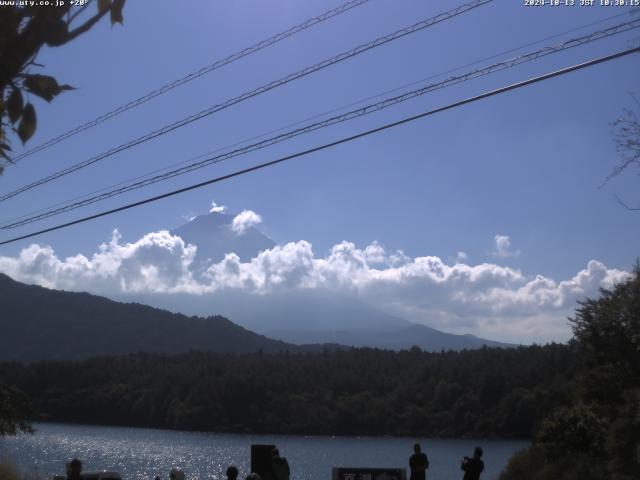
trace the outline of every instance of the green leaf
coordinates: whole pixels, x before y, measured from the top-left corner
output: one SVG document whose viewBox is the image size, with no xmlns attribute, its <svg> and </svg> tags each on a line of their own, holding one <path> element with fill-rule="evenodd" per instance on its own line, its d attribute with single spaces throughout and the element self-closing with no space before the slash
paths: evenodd
<svg viewBox="0 0 640 480">
<path fill-rule="evenodd" d="M 19 119 L 22 114 L 23 108 L 23 98 L 21 92 L 18 88 L 13 87 L 11 95 L 9 97 L 7 105 L 8 111 L 8 115 L 11 123 L 15 123 Z"/>
<path fill-rule="evenodd" d="M 98 3 L 98 12 L 101 14 L 107 11 L 111 6 L 111 0 L 99 0 Z"/>
<path fill-rule="evenodd" d="M 57 80 L 51 76 L 36 74 L 25 75 L 24 86 L 28 91 L 40 97 L 49 102 L 62 91 L 62 87 L 58 85 Z"/>
<path fill-rule="evenodd" d="M 27 141 L 32 137 L 36 129 L 36 115 L 35 110 L 32 104 L 28 103 L 25 107 L 23 111 L 22 118 L 19 125 L 18 130 L 18 134 L 24 145 Z"/>
<path fill-rule="evenodd" d="M 115 23 L 123 24 L 123 18 L 122 11 L 126 0 L 114 0 L 111 9 L 111 23 L 112 27 Z"/>
</svg>

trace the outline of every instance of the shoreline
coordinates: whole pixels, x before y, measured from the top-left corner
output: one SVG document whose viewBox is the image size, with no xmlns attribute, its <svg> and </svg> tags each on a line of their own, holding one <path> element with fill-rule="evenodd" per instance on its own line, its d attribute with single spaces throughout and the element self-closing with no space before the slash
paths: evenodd
<svg viewBox="0 0 640 480">
<path fill-rule="evenodd" d="M 219 435 L 252 436 L 290 437 L 309 438 L 327 438 L 350 439 L 358 438 L 367 439 L 398 439 L 407 438 L 444 441 L 451 440 L 487 442 L 501 441 L 516 442 L 531 442 L 532 438 L 518 437 L 481 437 L 465 436 L 455 437 L 422 435 L 418 436 L 399 434 L 336 434 L 314 433 L 281 433 L 242 431 L 222 431 L 177 429 L 162 427 L 143 426 L 119 424 L 85 423 L 66 421 L 59 421 L 39 420 L 32 423 L 36 434 L 38 425 L 68 426 L 73 427 L 104 428 L 148 430 L 152 431 L 197 434 Z"/>
</svg>

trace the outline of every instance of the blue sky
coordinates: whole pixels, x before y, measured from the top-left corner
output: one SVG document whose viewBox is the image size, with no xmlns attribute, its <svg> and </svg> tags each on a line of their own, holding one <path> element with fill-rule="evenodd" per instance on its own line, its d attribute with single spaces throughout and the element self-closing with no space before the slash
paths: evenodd
<svg viewBox="0 0 640 480">
<path fill-rule="evenodd" d="M 637 54 L 463 107 L 266 170 L 86 224 L 0 248 L 1 256 L 12 257 L 32 243 L 51 246 L 60 258 L 79 253 L 89 256 L 118 229 L 124 242 L 134 242 L 147 233 L 179 226 L 186 216 L 207 212 L 212 199 L 234 212 L 253 210 L 262 217 L 261 229 L 279 244 L 306 240 L 320 257 L 344 239 L 362 248 L 376 241 L 390 251 L 401 249 L 408 257 L 435 256 L 452 265 L 461 250 L 469 266 L 490 262 L 521 271 L 529 279 L 541 274 L 558 282 L 572 277 L 594 259 L 609 268 L 629 271 L 639 253 L 640 217 L 616 204 L 614 193 L 631 203 L 640 203 L 637 176 L 631 171 L 597 189 L 618 160 L 608 127 L 631 102 L 628 92 L 640 92 Z M 521 1 L 499 0 L 245 102 L 57 181 L 0 204 L 0 218 L 8 219 L 154 170 L 492 55 L 629 10 L 619 7 L 525 7 Z M 43 50 L 38 58 L 47 72 L 78 89 L 61 95 L 50 106 L 36 99 L 39 126 L 31 147 L 174 79 L 340 4 L 336 1 L 295 2 L 290 0 L 213 2 L 131 1 L 126 4 L 124 28 L 103 22 L 76 41 L 61 48 Z M 159 127 L 367 41 L 452 8 L 458 1 L 375 0 L 206 76 L 21 162 L 0 178 L 1 191 L 8 191 Z M 41 223 L 47 226 L 284 155 L 510 83 L 638 44 L 640 29 L 437 92 L 368 117 L 307 135 L 286 143 Z M 628 14 L 545 43 L 552 44 L 631 19 Z M 514 255 L 495 257 L 495 235 L 508 235 Z M 11 233 L 27 233 L 32 226 Z"/>
</svg>

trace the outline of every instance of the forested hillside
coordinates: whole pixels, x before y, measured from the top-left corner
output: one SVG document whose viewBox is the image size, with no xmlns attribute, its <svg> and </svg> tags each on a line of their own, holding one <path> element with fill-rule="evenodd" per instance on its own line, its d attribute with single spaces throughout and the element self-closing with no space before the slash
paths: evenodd
<svg viewBox="0 0 640 480">
<path fill-rule="evenodd" d="M 275 352 L 296 349 L 294 345 L 270 339 L 245 329 L 220 316 L 207 317 L 190 317 L 138 304 L 115 302 L 105 298 L 85 293 L 65 292 L 19 283 L 0 273 L 0 303 L 2 310 L 0 317 L 0 360 L 13 360 L 28 361 L 50 359 L 79 358 L 101 355 L 116 355 L 143 351 L 148 352 L 177 353 L 195 350 L 241 353 L 264 351 Z"/>
<path fill-rule="evenodd" d="M 573 356 L 569 347 L 561 345 L 511 349 L 484 349 L 461 352 L 427 353 L 418 350 L 396 352 L 362 349 L 321 354 L 231 355 L 192 352 L 175 356 L 145 354 L 23 365 L 8 363 L 0 364 L 0 380 L 18 386 L 32 399 L 39 418 L 45 420 L 231 432 L 329 434 L 503 437 L 529 437 L 547 412 L 567 401 L 569 382 L 574 370 Z"/>
</svg>

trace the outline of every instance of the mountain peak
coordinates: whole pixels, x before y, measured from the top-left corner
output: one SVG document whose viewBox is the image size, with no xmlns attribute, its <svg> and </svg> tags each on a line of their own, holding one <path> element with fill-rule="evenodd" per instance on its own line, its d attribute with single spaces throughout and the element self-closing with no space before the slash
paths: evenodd
<svg viewBox="0 0 640 480">
<path fill-rule="evenodd" d="M 189 225 L 199 225 L 213 227 L 221 225 L 229 225 L 233 222 L 234 215 L 232 215 L 220 212 L 210 212 L 210 213 L 198 215 L 192 218 L 185 224 L 177 228 L 179 229 Z"/>
<path fill-rule="evenodd" d="M 232 225 L 235 215 L 218 212 L 210 212 L 210 213 L 197 216 L 190 221 L 171 231 L 172 234 L 179 236 L 187 243 L 197 245 L 197 253 L 194 262 L 195 269 L 201 270 L 213 263 L 217 263 L 223 260 L 226 254 L 233 253 L 237 254 L 242 261 L 249 261 L 263 251 L 274 247 L 276 243 L 254 227 L 248 227 L 241 234 L 234 231 Z"/>
</svg>

